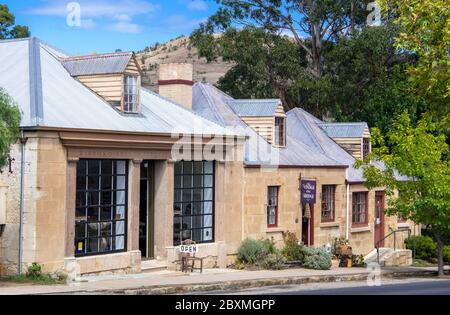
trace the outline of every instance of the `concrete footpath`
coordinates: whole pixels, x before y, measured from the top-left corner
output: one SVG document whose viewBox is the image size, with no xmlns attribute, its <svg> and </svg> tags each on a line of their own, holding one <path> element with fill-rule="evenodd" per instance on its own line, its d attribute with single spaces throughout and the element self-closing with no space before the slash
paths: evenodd
<svg viewBox="0 0 450 315">
<path fill-rule="evenodd" d="M 236 290 L 269 286 L 301 284 L 306 283 L 349 281 L 363 281 L 372 276 L 369 269 L 361 268 L 339 268 L 326 271 L 321 271 L 302 269 L 293 269 L 277 271 L 241 271 L 217 269 L 206 270 L 203 274 L 186 274 L 168 271 L 156 273 L 133 275 L 93 277 L 86 278 L 81 281 L 65 285 L 40 286 L 36 285 L 11 285 L 0 282 L 0 295 L 61 294 L 118 294 L 141 295 L 170 294 L 186 294 L 194 292 Z M 421 268 L 410 267 L 406 268 L 382 268 L 381 277 L 391 278 L 396 277 L 423 277 L 437 275 L 436 268 Z"/>
</svg>

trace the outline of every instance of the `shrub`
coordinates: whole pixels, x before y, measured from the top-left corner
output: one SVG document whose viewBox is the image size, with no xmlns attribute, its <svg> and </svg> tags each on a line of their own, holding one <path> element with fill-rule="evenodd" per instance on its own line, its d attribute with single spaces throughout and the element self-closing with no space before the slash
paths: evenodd
<svg viewBox="0 0 450 315">
<path fill-rule="evenodd" d="M 305 256 L 303 265 L 305 268 L 319 270 L 327 270 L 331 269 L 332 263 L 332 255 L 324 248 L 305 248 L 304 250 Z"/>
<path fill-rule="evenodd" d="M 443 250 L 443 254 L 444 262 L 450 264 L 450 246 L 445 246 Z"/>
<path fill-rule="evenodd" d="M 282 251 L 282 253 L 287 260 L 288 261 L 298 261 L 303 264 L 304 258 L 304 246 L 299 244 L 299 241 L 295 233 L 287 232 L 283 233 L 283 237 L 285 245 L 285 246 Z"/>
<path fill-rule="evenodd" d="M 431 237 L 427 236 L 412 236 L 405 241 L 406 248 L 414 251 L 415 247 L 415 258 L 423 260 L 430 261 L 437 257 L 437 244 Z"/>
<path fill-rule="evenodd" d="M 239 248 L 237 258 L 240 262 L 248 264 L 255 264 L 260 260 L 262 256 L 264 256 L 265 251 L 265 247 L 262 241 L 255 240 L 251 239 L 245 239 Z"/>
<path fill-rule="evenodd" d="M 29 268 L 28 266 L 27 274 L 26 272 L 27 277 L 33 278 L 37 278 L 41 276 L 42 274 L 42 269 L 41 265 L 37 264 L 38 263 L 33 263 Z"/>
<path fill-rule="evenodd" d="M 272 238 L 273 239 L 268 239 L 261 241 L 260 241 L 262 245 L 263 249 L 263 254 L 275 254 L 279 253 L 278 248 L 277 250 L 276 245 L 274 239 Z"/>
<path fill-rule="evenodd" d="M 282 255 L 280 253 L 276 253 L 274 254 L 269 254 L 262 258 L 260 263 L 259 264 L 262 268 L 270 270 L 279 270 L 283 269 L 286 262 L 286 258 Z"/>
</svg>

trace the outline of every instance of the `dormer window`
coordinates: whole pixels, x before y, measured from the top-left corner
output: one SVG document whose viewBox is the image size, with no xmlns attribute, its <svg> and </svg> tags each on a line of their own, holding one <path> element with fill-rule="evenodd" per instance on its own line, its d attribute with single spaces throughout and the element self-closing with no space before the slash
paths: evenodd
<svg viewBox="0 0 450 315">
<path fill-rule="evenodd" d="M 370 139 L 368 138 L 363 138 L 363 159 L 364 159 L 368 156 L 371 151 L 370 146 Z"/>
<path fill-rule="evenodd" d="M 137 76 L 129 75 L 125 75 L 124 80 L 124 97 L 123 108 L 124 112 L 129 113 L 134 113 L 138 112 L 139 104 L 139 93 L 138 78 Z"/>
<path fill-rule="evenodd" d="M 275 146 L 284 147 L 286 146 L 286 118 L 282 117 L 275 117 L 275 139 L 274 144 Z"/>
</svg>

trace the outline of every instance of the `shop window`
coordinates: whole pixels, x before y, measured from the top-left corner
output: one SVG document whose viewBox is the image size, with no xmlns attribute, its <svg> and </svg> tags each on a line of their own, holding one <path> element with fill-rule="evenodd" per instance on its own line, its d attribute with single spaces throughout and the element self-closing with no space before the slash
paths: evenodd
<svg viewBox="0 0 450 315">
<path fill-rule="evenodd" d="M 82 160 L 78 161 L 77 174 L 76 216 L 75 221 L 75 256 L 81 256 L 96 255 L 126 251 L 127 223 L 128 166 L 127 161 L 100 160 Z"/>
<path fill-rule="evenodd" d="M 322 222 L 333 222 L 335 219 L 335 200 L 336 186 L 332 185 L 324 185 L 326 186 L 322 186 L 322 205 L 321 218 Z"/>
<path fill-rule="evenodd" d="M 192 240 L 198 243 L 205 243 L 214 242 L 214 225 L 215 207 L 214 203 L 215 189 L 215 177 L 214 162 L 201 162 L 183 161 L 175 164 L 174 228 L 174 246 L 180 245 L 185 240 Z"/>
<path fill-rule="evenodd" d="M 267 210 L 267 214 L 268 226 L 269 228 L 278 226 L 278 218 L 279 196 L 279 187 L 274 186 L 272 187 L 268 187 L 268 197 Z"/>
</svg>

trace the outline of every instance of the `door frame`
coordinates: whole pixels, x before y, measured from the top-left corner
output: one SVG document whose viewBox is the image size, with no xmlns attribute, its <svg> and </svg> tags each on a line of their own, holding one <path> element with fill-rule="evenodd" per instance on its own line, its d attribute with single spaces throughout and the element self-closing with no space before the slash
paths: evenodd
<svg viewBox="0 0 450 315">
<path fill-rule="evenodd" d="M 142 257 L 145 259 L 151 259 L 155 258 L 155 204 L 155 168 L 154 161 L 150 160 L 145 160 L 141 163 L 148 163 L 147 186 L 147 205 L 146 240 L 146 249 L 147 255 Z"/>
<path fill-rule="evenodd" d="M 376 191 L 375 194 L 375 200 L 374 205 L 375 203 L 374 212 L 374 245 L 384 237 L 385 231 L 385 192 L 383 191 Z M 379 228 L 377 228 L 377 221 L 376 223 L 377 217 L 377 202 L 379 197 L 381 197 L 382 204 L 382 208 L 380 212 L 380 221 Z M 385 243 L 383 240 L 380 245 L 380 247 L 384 247 Z M 377 234 L 381 234 L 382 235 L 377 235 Z"/>
<path fill-rule="evenodd" d="M 303 241 L 303 239 L 304 233 L 308 237 L 308 242 L 303 245 L 308 246 L 314 246 L 314 223 L 315 213 L 314 215 L 315 209 L 315 204 L 309 204 L 310 207 L 311 217 L 308 221 L 307 229 L 306 234 L 303 230 L 304 210 L 304 206 L 305 208 L 306 204 L 302 204 L 301 207 L 301 230 L 302 228 L 301 237 Z"/>
</svg>

